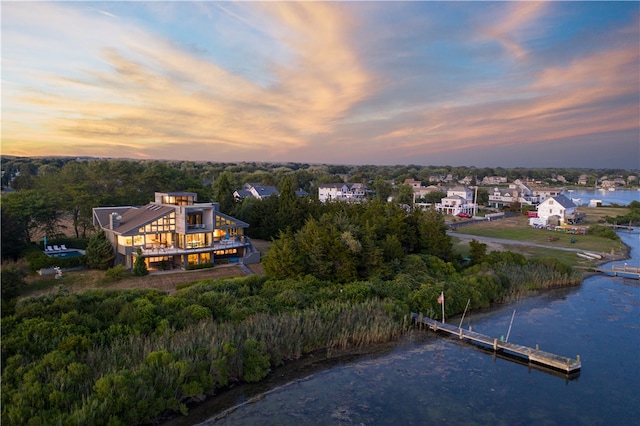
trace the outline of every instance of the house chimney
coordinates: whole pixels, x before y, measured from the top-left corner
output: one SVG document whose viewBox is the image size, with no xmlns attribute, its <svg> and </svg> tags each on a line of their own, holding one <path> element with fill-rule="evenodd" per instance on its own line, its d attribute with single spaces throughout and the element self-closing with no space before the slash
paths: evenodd
<svg viewBox="0 0 640 426">
<path fill-rule="evenodd" d="M 122 218 L 117 212 L 112 212 L 110 216 L 110 229 L 113 230 L 119 227 L 120 226 L 120 222 Z"/>
</svg>

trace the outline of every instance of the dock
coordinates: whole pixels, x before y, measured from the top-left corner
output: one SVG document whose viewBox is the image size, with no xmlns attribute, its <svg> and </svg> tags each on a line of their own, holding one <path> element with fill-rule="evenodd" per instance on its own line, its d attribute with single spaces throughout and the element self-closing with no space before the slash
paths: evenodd
<svg viewBox="0 0 640 426">
<path fill-rule="evenodd" d="M 640 267 L 633 267 L 625 265 L 613 265 L 607 268 L 605 267 L 595 267 L 592 269 L 596 272 L 614 276 L 615 277 L 619 276 L 621 277 L 635 279 L 640 279 Z"/>
<path fill-rule="evenodd" d="M 569 374 L 577 373 L 581 368 L 581 363 L 579 355 L 574 359 L 543 351 L 539 349 L 538 345 L 534 348 L 516 344 L 482 334 L 444 323 L 414 313 L 412 316 L 415 321 L 420 322 L 435 332 L 444 332 L 459 337 L 460 340 L 466 340 L 476 344 L 479 344 L 496 352 L 503 352 L 527 360 L 532 363 Z"/>
</svg>

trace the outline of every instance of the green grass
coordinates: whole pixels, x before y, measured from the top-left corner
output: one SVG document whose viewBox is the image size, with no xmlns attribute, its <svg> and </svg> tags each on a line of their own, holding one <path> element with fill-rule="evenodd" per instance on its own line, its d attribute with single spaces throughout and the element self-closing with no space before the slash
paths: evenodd
<svg viewBox="0 0 640 426">
<path fill-rule="evenodd" d="M 501 244 L 502 249 L 519 253 L 530 259 L 554 258 L 571 267 L 588 267 L 595 266 L 596 262 L 583 259 L 578 257 L 575 252 L 568 251 L 550 248 L 517 245 Z M 463 240 L 454 238 L 454 249 L 463 257 L 468 257 L 469 253 L 469 245 L 468 240 Z M 488 248 L 488 253 L 494 249 Z"/>
<path fill-rule="evenodd" d="M 609 254 L 613 248 L 615 254 L 620 254 L 623 245 L 619 242 L 595 236 L 571 234 L 557 231 L 551 231 L 532 228 L 527 225 L 514 224 L 507 222 L 494 221 L 496 222 L 481 223 L 458 228 L 455 232 L 468 235 L 523 241 L 550 246 L 573 248 L 601 253 L 605 253 Z M 551 242 L 547 239 L 551 238 L 559 238 Z"/>
</svg>

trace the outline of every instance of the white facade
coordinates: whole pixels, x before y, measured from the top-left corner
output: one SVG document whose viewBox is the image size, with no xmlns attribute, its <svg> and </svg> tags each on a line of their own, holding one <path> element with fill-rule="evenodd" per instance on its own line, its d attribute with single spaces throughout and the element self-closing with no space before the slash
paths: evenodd
<svg viewBox="0 0 640 426">
<path fill-rule="evenodd" d="M 442 198 L 441 202 L 435 204 L 435 209 L 438 211 L 448 215 L 456 215 L 463 214 L 474 215 L 476 208 L 473 198 L 473 192 L 471 189 L 464 187 L 455 187 L 447 191 L 447 197 Z"/>
<path fill-rule="evenodd" d="M 545 225 L 549 223 L 549 218 L 553 216 L 558 217 L 559 223 L 564 226 L 566 216 L 573 215 L 576 213 L 577 207 L 573 202 L 563 195 L 549 197 L 539 204 L 537 208 L 539 222 L 541 222 Z"/>
<path fill-rule="evenodd" d="M 341 184 L 337 183 L 335 184 L 325 184 L 318 187 L 318 197 L 320 201 L 324 203 L 328 201 L 358 201 L 366 196 L 366 185 L 358 183 L 343 183 Z"/>
</svg>

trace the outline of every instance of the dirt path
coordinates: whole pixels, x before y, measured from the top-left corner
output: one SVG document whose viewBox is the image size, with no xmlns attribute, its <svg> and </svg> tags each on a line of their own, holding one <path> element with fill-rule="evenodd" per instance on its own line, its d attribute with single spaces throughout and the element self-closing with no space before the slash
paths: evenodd
<svg viewBox="0 0 640 426">
<path fill-rule="evenodd" d="M 447 235 L 461 239 L 470 240 L 474 239 L 479 242 L 488 244 L 501 246 L 508 245 L 517 245 L 537 247 L 546 248 L 556 250 L 562 250 L 576 252 L 585 252 L 585 250 L 583 249 L 542 244 L 519 240 L 502 239 L 498 238 L 480 236 L 468 234 L 464 234 L 452 232 L 447 232 Z"/>
</svg>

